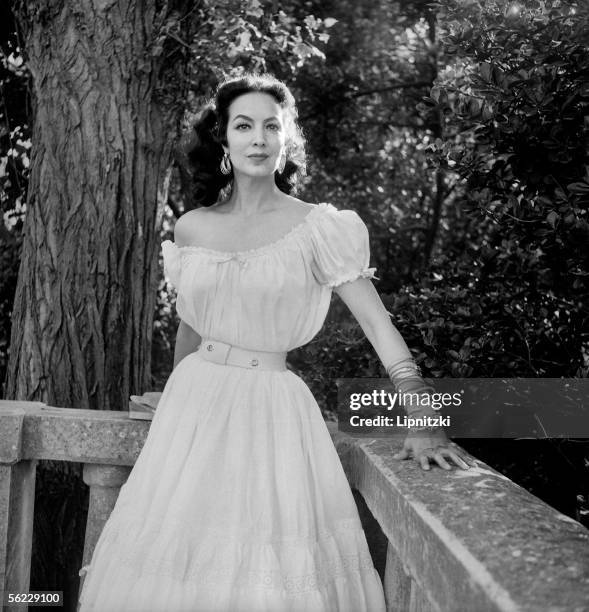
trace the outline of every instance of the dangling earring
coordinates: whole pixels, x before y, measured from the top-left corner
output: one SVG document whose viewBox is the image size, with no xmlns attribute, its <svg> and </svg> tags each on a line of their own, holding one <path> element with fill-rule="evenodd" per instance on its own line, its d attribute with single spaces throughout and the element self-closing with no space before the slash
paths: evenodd
<svg viewBox="0 0 589 612">
<path fill-rule="evenodd" d="M 279 163 L 278 170 L 281 175 L 284 171 L 286 163 L 286 155 L 283 155 Z"/>
<path fill-rule="evenodd" d="M 220 169 L 223 175 L 228 175 L 232 172 L 232 168 L 229 157 L 227 153 L 224 153 L 224 154 L 220 163 Z"/>
</svg>

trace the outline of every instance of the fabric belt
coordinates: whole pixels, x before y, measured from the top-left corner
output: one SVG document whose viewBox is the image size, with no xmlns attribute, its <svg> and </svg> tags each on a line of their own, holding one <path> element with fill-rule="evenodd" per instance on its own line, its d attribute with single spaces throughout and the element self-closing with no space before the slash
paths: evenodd
<svg viewBox="0 0 589 612">
<path fill-rule="evenodd" d="M 210 339 L 203 339 L 197 352 L 203 359 L 222 365 L 231 365 L 245 368 L 261 370 L 286 370 L 286 358 L 287 352 L 279 352 L 257 351 L 245 349 L 219 341 Z"/>
</svg>

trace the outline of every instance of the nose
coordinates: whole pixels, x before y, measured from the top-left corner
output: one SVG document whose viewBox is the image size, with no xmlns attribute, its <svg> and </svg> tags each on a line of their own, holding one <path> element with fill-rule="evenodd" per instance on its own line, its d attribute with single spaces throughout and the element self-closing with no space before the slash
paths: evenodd
<svg viewBox="0 0 589 612">
<path fill-rule="evenodd" d="M 253 144 L 256 145 L 261 146 L 265 146 L 266 142 L 265 139 L 265 135 L 263 126 L 259 126 L 254 130 L 253 135 Z"/>
</svg>

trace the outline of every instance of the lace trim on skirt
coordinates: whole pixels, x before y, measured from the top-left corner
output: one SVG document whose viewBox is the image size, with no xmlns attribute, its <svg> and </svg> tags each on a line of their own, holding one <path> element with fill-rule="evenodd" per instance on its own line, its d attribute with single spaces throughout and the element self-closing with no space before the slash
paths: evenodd
<svg viewBox="0 0 589 612">
<path fill-rule="evenodd" d="M 185 522 L 166 519 L 157 530 L 141 528 L 136 521 L 109 521 L 97 545 L 103 554 L 116 556 L 116 561 L 140 574 L 172 576 L 183 582 L 188 581 L 203 588 L 217 588 L 220 584 L 232 587 L 245 586 L 276 590 L 294 596 L 322 589 L 339 577 L 375 571 L 360 522 L 356 519 L 341 520 L 312 534 L 294 535 L 273 535 L 268 531 L 251 535 L 251 530 L 244 531 L 250 538 L 234 537 L 219 529 L 196 530 L 187 526 Z M 269 567 L 269 556 L 278 565 L 278 557 L 285 559 L 285 565 L 300 563 L 314 568 L 315 572 L 295 573 Z M 92 570 L 91 563 L 80 570 L 80 576 Z M 262 558 L 266 567 L 250 569 L 259 565 Z M 206 550 L 204 554 L 198 541 L 203 542 Z"/>
</svg>

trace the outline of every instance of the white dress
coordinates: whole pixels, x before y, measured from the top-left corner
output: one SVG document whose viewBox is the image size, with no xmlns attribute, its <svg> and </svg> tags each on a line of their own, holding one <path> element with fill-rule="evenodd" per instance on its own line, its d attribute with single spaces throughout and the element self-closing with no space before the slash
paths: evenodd
<svg viewBox="0 0 589 612">
<path fill-rule="evenodd" d="M 90 564 L 80 570 L 85 576 L 80 612 L 181 612 L 385 612 L 382 584 L 371 559 L 352 493 L 318 405 L 305 382 L 291 371 L 258 370 L 209 362 L 195 352 L 180 361 L 167 380 L 148 437 L 98 541 Z M 284 237 L 263 247 L 231 254 L 199 247 L 180 247 L 168 240 L 162 243 L 166 274 L 177 290 L 176 308 L 180 317 L 202 336 L 252 350 L 287 351 L 308 343 L 324 325 L 333 286 L 361 277 L 371 277 L 367 228 L 355 212 L 320 203 Z"/>
</svg>

